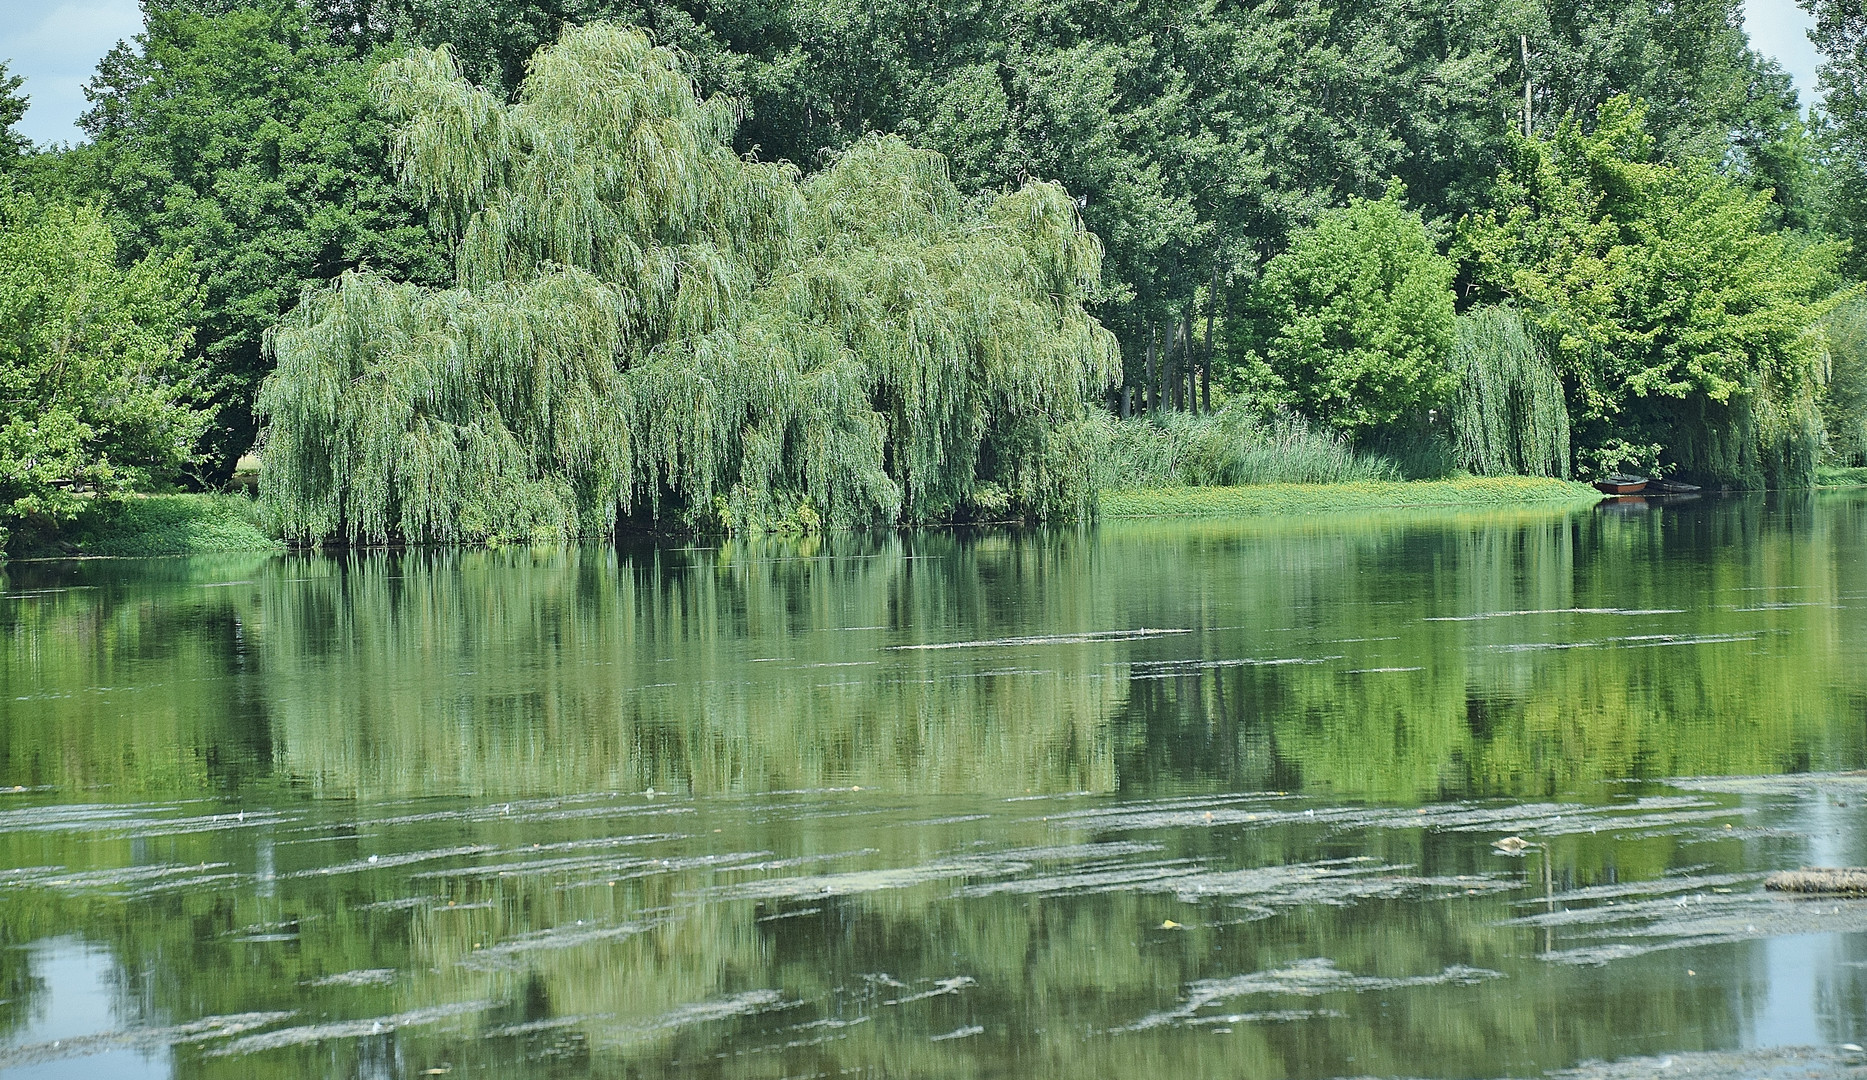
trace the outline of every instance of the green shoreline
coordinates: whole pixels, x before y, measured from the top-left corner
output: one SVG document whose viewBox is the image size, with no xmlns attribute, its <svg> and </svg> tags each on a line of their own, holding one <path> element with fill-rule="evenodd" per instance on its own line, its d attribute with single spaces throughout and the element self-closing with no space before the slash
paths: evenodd
<svg viewBox="0 0 1867 1080">
<path fill-rule="evenodd" d="M 287 550 L 285 544 L 265 532 L 255 499 L 236 494 L 162 494 L 124 497 L 96 502 L 53 536 L 23 542 L 13 561 L 108 557 L 126 558 Z"/>
<path fill-rule="evenodd" d="M 1469 477 L 1426 481 L 1359 481 L 1329 484 L 1271 484 L 1240 487 L 1179 487 L 1105 490 L 1100 497 L 1100 511 L 1103 518 L 1210 517 L 1307 514 L 1394 508 L 1459 506 L 1487 507 L 1561 503 L 1581 504 L 1599 501 L 1602 495 L 1586 483 L 1545 478 L 1521 477 Z"/>
<path fill-rule="evenodd" d="M 1101 493 L 1099 516 L 1104 519 L 1201 518 L 1288 516 L 1385 509 L 1585 505 L 1602 498 L 1590 485 L 1581 482 L 1529 477 L 1467 477 L 1432 481 L 1361 481 L 1327 484 L 1271 484 L 1234 487 L 1194 487 L 1112 488 Z M 286 550 L 287 545 L 266 533 L 255 501 L 247 496 L 219 494 L 170 494 L 133 497 L 100 504 L 80 517 L 53 540 L 25 546 L 13 560 L 165 556 Z M 1823 470 L 1822 487 L 1862 486 L 1867 480 L 1867 469 Z"/>
</svg>

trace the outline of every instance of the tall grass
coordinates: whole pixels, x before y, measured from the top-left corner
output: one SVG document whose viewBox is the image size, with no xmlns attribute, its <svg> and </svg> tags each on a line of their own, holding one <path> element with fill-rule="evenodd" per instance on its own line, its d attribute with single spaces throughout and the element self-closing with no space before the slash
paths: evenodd
<svg viewBox="0 0 1867 1080">
<path fill-rule="evenodd" d="M 1478 475 L 1516 475 L 1566 477 L 1570 474 L 1570 428 L 1563 387 L 1546 349 L 1518 312 L 1508 308 L 1478 308 L 1458 318 L 1453 362 L 1461 382 L 1451 407 L 1458 465 Z"/>
<path fill-rule="evenodd" d="M 1111 487 L 1202 486 L 1235 486 L 1281 483 L 1332 483 L 1356 480 L 1390 481 L 1403 479 L 1402 470 L 1388 457 L 1358 454 L 1344 437 L 1310 428 L 1300 417 L 1283 412 L 1263 417 L 1246 408 L 1234 406 L 1206 416 L 1181 413 L 1116 422 L 1110 442 L 1104 485 Z"/>
</svg>

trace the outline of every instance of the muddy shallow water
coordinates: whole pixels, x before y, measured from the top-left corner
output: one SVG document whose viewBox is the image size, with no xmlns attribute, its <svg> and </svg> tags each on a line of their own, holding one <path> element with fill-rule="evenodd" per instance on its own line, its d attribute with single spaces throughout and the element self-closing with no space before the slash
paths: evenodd
<svg viewBox="0 0 1867 1080">
<path fill-rule="evenodd" d="M 1766 895 L 1763 875 L 1799 865 L 1867 863 L 1867 494 L 1703 501 L 1639 510 L 1403 513 L 1236 522 L 1110 523 L 1084 531 L 866 536 L 689 546 L 13 565 L 0 609 L 0 1075 L 26 1077 L 783 1076 L 1566 1077 L 1867 1075 L 1867 901 Z"/>
</svg>

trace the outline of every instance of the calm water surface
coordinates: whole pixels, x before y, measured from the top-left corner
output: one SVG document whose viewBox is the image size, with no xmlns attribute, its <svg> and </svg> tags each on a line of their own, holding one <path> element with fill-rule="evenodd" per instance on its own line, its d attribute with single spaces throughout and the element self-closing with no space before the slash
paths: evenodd
<svg viewBox="0 0 1867 1080">
<path fill-rule="evenodd" d="M 1110 523 L 1082 532 L 931 533 L 686 546 L 14 564 L 0 614 L 0 1069 L 9 1077 L 864 1077 L 1532 1077 L 1587 1061 L 1867 1041 L 1867 901 L 1782 901 L 1760 890 L 1770 869 L 1866 861 L 1867 670 L 1867 494 L 1607 510 L 1413 513 L 1228 522 Z"/>
</svg>

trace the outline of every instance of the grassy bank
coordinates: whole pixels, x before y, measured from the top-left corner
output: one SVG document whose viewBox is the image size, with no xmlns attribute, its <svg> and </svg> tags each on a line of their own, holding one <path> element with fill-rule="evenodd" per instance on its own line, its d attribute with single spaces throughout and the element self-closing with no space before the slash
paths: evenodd
<svg viewBox="0 0 1867 1080">
<path fill-rule="evenodd" d="M 1471 505 L 1480 506 L 1562 502 L 1589 503 L 1602 496 L 1587 484 L 1546 478 L 1518 477 L 1468 477 L 1427 481 L 1357 481 L 1328 484 L 1268 484 L 1232 487 L 1162 487 L 1113 489 L 1102 492 L 1099 509 L 1104 517 L 1200 517 L 1272 514 L 1296 514 L 1380 508 Z"/>
<path fill-rule="evenodd" d="M 175 494 L 131 497 L 98 501 L 54 534 L 18 538 L 13 553 L 15 558 L 92 556 L 140 557 L 283 549 L 283 545 L 263 530 L 255 501 L 244 496 L 214 494 Z"/>
<path fill-rule="evenodd" d="M 1817 485 L 1823 487 L 1852 487 L 1867 486 L 1867 467 L 1835 467 L 1825 466 L 1817 469 Z"/>
<path fill-rule="evenodd" d="M 1100 502 L 1102 517 L 1121 518 L 1270 515 L 1434 506 L 1499 506 L 1593 501 L 1600 496 L 1585 484 L 1540 478 L 1467 478 L 1431 481 L 1357 481 L 1317 484 L 1274 483 L 1245 486 L 1163 486 L 1105 489 Z M 285 546 L 264 531 L 255 501 L 244 496 L 212 494 L 173 494 L 100 501 L 54 535 L 14 538 L 13 558 L 56 558 L 86 556 L 138 557 L 280 550 Z"/>
</svg>

